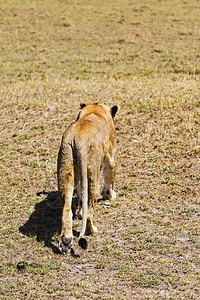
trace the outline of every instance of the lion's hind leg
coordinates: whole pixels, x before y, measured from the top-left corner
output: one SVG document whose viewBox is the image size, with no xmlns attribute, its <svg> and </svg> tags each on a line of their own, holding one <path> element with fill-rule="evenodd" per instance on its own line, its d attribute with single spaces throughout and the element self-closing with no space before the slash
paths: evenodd
<svg viewBox="0 0 200 300">
<path fill-rule="evenodd" d="M 72 199 L 74 188 L 73 184 L 74 180 L 73 178 L 73 174 L 68 174 L 68 178 L 66 186 L 62 187 L 60 191 L 60 196 L 63 204 L 62 219 L 62 221 L 61 240 L 59 244 L 59 248 L 62 253 L 66 253 L 72 246 L 73 233 L 72 228 Z"/>
<path fill-rule="evenodd" d="M 116 167 L 116 159 L 113 154 L 113 156 L 112 160 L 109 154 L 108 157 L 106 157 L 103 163 L 103 169 L 104 185 L 101 193 L 103 197 L 104 200 L 113 200 L 116 198 L 116 194 L 114 190 L 113 189 L 115 177 Z"/>
<path fill-rule="evenodd" d="M 100 167 L 100 163 L 96 162 L 96 167 L 92 166 L 92 169 L 88 170 L 88 206 L 87 221 L 86 234 L 92 234 L 98 232 L 97 228 L 96 227 L 93 223 L 93 219 L 94 207 L 97 202 L 99 194 L 99 179 Z"/>
<path fill-rule="evenodd" d="M 88 207 L 87 223 L 86 230 L 86 234 L 92 234 L 98 232 L 97 228 L 93 223 L 93 214 L 94 208 L 92 207 Z"/>
</svg>

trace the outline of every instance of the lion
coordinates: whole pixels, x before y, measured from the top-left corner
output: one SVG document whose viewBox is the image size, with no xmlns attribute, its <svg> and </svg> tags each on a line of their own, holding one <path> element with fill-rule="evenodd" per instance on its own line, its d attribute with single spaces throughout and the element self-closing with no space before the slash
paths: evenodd
<svg viewBox="0 0 200 300">
<path fill-rule="evenodd" d="M 79 113 L 76 121 L 69 126 L 65 131 L 62 137 L 61 145 L 59 150 L 57 166 L 58 188 L 60 200 L 63 208 L 62 213 L 62 224 L 61 235 L 59 244 L 59 248 L 62 253 L 66 253 L 71 248 L 73 243 L 72 220 L 72 198 L 75 187 L 76 188 L 80 204 L 82 202 L 82 225 L 78 242 L 79 246 L 83 249 L 87 249 L 87 241 L 84 237 L 85 234 L 91 234 L 97 232 L 97 228 L 93 225 L 93 215 L 94 205 L 97 201 L 99 197 L 99 179 L 101 167 L 103 169 L 104 185 L 101 193 L 104 200 L 114 200 L 117 194 L 113 191 L 116 168 L 116 132 L 114 124 L 114 118 L 118 110 L 118 105 L 110 107 L 96 103 L 94 104 L 81 104 Z M 79 206 L 79 211 L 81 210 Z"/>
</svg>

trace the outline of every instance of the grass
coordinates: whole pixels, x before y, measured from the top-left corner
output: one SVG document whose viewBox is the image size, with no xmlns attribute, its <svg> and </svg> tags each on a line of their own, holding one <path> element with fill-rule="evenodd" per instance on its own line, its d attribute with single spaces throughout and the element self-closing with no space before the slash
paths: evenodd
<svg viewBox="0 0 200 300">
<path fill-rule="evenodd" d="M 200 106 L 199 5 L 198 0 L 182 1 L 147 1 L 143 0 L 89 1 L 76 0 L 66 1 L 45 1 L 9 0 L 1 2 L 1 82 L 0 117 L 1 135 L 0 171 L 1 189 L 0 193 L 1 205 L 0 211 L 1 231 L 0 265 L 1 275 L 0 282 L 2 299 L 66 299 L 198 299 L 200 285 L 199 280 L 199 186 L 200 154 L 199 111 Z M 98 202 L 95 213 L 95 220 L 99 231 L 97 235 L 88 237 L 89 248 L 86 252 L 76 249 L 80 257 L 58 255 L 55 247 L 60 233 L 60 222 L 61 212 L 57 195 L 56 163 L 58 150 L 63 131 L 76 118 L 80 102 L 91 103 L 117 104 L 121 107 L 116 120 L 118 152 L 118 169 L 116 181 L 117 200 L 109 205 Z M 16 266 L 21 261 L 25 262 L 26 268 L 19 271 Z M 74 220 L 74 230 L 80 230 L 80 220 Z"/>
</svg>

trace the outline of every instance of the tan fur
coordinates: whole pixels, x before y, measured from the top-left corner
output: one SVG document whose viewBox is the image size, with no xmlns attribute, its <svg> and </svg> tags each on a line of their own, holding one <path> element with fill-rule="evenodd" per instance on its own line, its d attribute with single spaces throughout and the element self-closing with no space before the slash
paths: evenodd
<svg viewBox="0 0 200 300">
<path fill-rule="evenodd" d="M 99 193 L 99 180 L 100 170 L 103 165 L 104 186 L 102 190 L 103 199 L 113 199 L 117 196 L 113 189 L 116 165 L 116 134 L 113 119 L 119 107 L 115 106 L 109 108 L 105 105 L 95 104 L 88 104 L 90 105 L 81 104 L 81 110 L 76 121 L 64 132 L 58 156 L 58 166 L 57 170 L 58 178 L 58 188 L 61 201 L 63 207 L 61 241 L 61 250 L 63 250 L 64 246 L 69 249 L 72 245 L 72 216 L 71 205 L 73 192 L 76 187 L 82 206 L 82 225 L 79 240 L 86 234 L 96 232 L 97 230 L 93 223 L 93 209 L 94 205 L 97 201 Z"/>
</svg>

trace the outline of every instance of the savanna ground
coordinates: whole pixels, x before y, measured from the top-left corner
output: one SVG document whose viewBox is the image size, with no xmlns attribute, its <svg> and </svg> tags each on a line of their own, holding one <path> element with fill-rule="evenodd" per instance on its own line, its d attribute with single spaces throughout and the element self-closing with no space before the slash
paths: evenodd
<svg viewBox="0 0 200 300">
<path fill-rule="evenodd" d="M 1 82 L 0 119 L 1 133 L 0 137 L 1 149 L 0 153 L 1 209 L 0 286 L 2 299 L 192 299 L 199 299 L 200 273 L 199 219 L 200 139 L 199 127 L 200 89 L 200 1 L 162 0 L 101 0 L 55 0 L 33 1 L 1 0 Z M 74 239 L 75 254 L 59 255 L 56 247 L 60 232 L 61 211 L 57 194 L 56 164 L 58 150 L 64 129 L 76 118 L 80 103 L 100 102 L 108 105 L 117 104 L 121 107 L 116 119 L 118 154 L 118 169 L 115 188 L 118 198 L 112 203 L 99 201 L 94 214 L 99 233 L 88 237 L 89 248 L 85 252 L 78 249 L 76 235 Z M 80 230 L 80 220 L 74 220 L 74 230 Z M 24 269 L 19 270 L 17 266 L 20 261 L 24 262 Z"/>
</svg>

